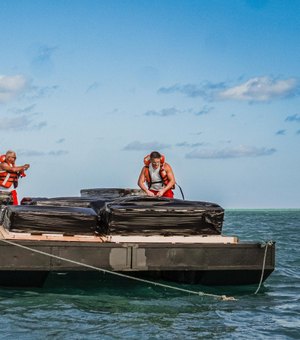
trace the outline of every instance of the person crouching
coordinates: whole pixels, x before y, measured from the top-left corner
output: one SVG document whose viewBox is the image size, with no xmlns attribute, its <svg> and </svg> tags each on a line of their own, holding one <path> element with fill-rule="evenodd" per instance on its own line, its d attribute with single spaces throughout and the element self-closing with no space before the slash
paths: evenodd
<svg viewBox="0 0 300 340">
<path fill-rule="evenodd" d="M 154 151 L 149 155 L 144 158 L 144 166 L 141 171 L 138 181 L 139 186 L 148 196 L 152 196 L 173 198 L 174 194 L 172 190 L 175 186 L 175 177 L 172 169 L 170 165 L 165 162 L 165 157 L 158 152 Z M 144 186 L 146 181 L 148 187 Z"/>
</svg>

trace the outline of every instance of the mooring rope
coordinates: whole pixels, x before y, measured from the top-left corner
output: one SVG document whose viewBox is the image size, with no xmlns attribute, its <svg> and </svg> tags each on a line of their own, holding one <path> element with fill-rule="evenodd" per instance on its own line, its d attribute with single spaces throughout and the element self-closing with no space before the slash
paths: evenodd
<svg viewBox="0 0 300 340">
<path fill-rule="evenodd" d="M 199 292 L 186 289 L 169 285 L 148 280 L 135 277 L 118 272 L 114 272 L 109 270 L 97 267 L 87 264 L 79 262 L 52 254 L 51 254 L 35 249 L 4 239 L 0 239 L 2 242 L 34 252 L 60 260 L 88 268 L 105 273 L 137 281 L 157 286 L 165 288 L 179 291 L 200 296 L 206 296 L 215 298 L 220 299 L 223 301 L 237 301 L 234 297 L 223 295 L 212 294 L 199 291 Z"/>
<path fill-rule="evenodd" d="M 261 287 L 263 280 L 265 268 L 267 253 L 268 247 L 273 245 L 273 241 L 268 241 L 266 242 L 261 244 L 262 247 L 265 247 L 265 249 L 263 261 L 262 271 L 260 281 L 258 286 L 255 292 L 254 291 L 255 296 L 259 291 Z"/>
</svg>

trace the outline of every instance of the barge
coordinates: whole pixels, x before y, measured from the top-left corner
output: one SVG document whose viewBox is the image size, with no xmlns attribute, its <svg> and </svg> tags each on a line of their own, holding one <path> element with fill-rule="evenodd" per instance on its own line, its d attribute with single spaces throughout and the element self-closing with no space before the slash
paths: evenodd
<svg viewBox="0 0 300 340">
<path fill-rule="evenodd" d="M 178 221 L 179 226 L 176 230 L 167 225 L 165 229 L 160 226 L 159 230 L 166 231 L 159 233 L 157 228 L 150 228 L 146 221 L 152 218 L 147 207 L 140 205 L 138 210 L 128 207 L 128 200 L 120 209 L 120 193 L 126 193 L 131 197 L 130 204 L 139 200 L 136 190 L 124 189 L 96 189 L 81 191 L 81 198 L 41 199 L 25 199 L 22 206 L 14 208 L 9 206 L 2 208 L 2 216 L 0 226 L 0 286 L 18 287 L 42 286 L 50 272 L 81 272 L 96 271 L 124 273 L 131 276 L 167 280 L 182 283 L 210 285 L 240 285 L 257 284 L 267 278 L 275 268 L 275 243 L 242 242 L 235 236 L 223 236 L 220 230 L 220 209 L 214 205 L 208 204 L 205 209 L 210 213 L 205 215 L 202 208 L 188 210 L 184 204 L 182 210 L 177 206 L 173 209 L 177 215 L 175 219 L 171 219 L 172 223 Z M 105 227 L 81 233 L 76 224 L 73 232 L 64 228 L 67 224 L 65 216 L 61 221 L 62 225 L 57 225 L 57 218 L 49 207 L 56 207 L 55 212 L 61 213 L 67 204 L 66 212 L 77 204 L 95 208 L 98 225 L 106 221 Z M 39 219 L 47 220 L 41 215 L 45 210 L 55 222 L 53 229 L 43 230 L 35 220 L 24 215 L 24 211 L 34 212 Z M 120 217 L 103 219 L 103 211 L 113 214 L 123 211 L 126 221 L 121 221 Z M 150 211 L 157 211 L 159 221 L 170 212 L 170 208 L 167 212 L 160 207 Z M 201 217 L 201 229 L 195 229 L 196 214 Z M 184 218 L 185 226 L 180 225 L 180 216 Z M 138 213 L 138 221 L 133 217 Z M 170 202 L 159 201 L 165 205 Z M 151 199 L 147 204 L 153 205 Z M 148 232 L 142 233 L 143 228 Z M 42 205 L 46 209 L 39 209 Z"/>
</svg>

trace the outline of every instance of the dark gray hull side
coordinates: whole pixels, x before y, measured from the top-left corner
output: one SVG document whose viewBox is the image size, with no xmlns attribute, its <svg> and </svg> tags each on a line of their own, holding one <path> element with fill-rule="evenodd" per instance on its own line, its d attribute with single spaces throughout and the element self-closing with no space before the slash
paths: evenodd
<svg viewBox="0 0 300 340">
<path fill-rule="evenodd" d="M 236 285 L 259 284 L 264 261 L 265 249 L 260 243 L 214 244 L 129 243 L 118 243 L 69 242 L 51 241 L 14 241 L 15 243 L 56 256 L 114 272 L 125 272 L 126 274 L 185 283 L 198 283 L 206 285 Z M 46 278 L 48 272 L 85 272 L 94 270 L 64 260 L 37 253 L 33 251 L 0 242 L 0 286 L 41 286 Z M 275 244 L 268 246 L 265 262 L 264 280 L 271 274 L 275 267 Z"/>
</svg>

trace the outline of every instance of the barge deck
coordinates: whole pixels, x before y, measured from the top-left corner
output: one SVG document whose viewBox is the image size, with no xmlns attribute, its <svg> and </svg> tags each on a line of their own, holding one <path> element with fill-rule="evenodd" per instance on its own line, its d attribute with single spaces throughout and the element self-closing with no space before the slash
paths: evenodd
<svg viewBox="0 0 300 340">
<path fill-rule="evenodd" d="M 158 279 L 170 280 L 176 282 L 209 285 L 235 285 L 258 284 L 263 271 L 263 281 L 271 274 L 275 266 L 275 243 L 263 244 L 256 242 L 240 242 L 236 236 L 122 236 L 121 235 L 104 237 L 100 236 L 52 234 L 14 233 L 0 226 L 0 286 L 42 286 L 50 272 L 80 272 L 95 271 L 95 268 L 115 272 L 123 272 L 128 275 Z"/>
</svg>

